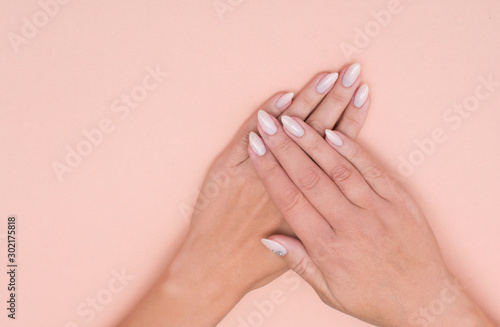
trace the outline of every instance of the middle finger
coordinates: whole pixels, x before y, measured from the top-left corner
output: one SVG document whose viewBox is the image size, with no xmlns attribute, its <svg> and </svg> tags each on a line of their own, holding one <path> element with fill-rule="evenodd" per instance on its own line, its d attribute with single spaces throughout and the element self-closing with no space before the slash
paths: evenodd
<svg viewBox="0 0 500 327">
<path fill-rule="evenodd" d="M 311 160 L 308 156 L 284 131 L 281 125 L 275 118 L 264 112 L 260 111 L 258 115 L 259 124 L 258 125 L 259 132 L 267 146 L 269 148 L 293 182 L 310 202 L 324 217 L 328 219 L 331 225 L 335 228 L 341 218 L 351 215 L 355 207 L 343 194 L 336 185 L 326 174 L 323 170 Z M 335 215 L 332 215 L 331 208 L 336 208 Z"/>
<path fill-rule="evenodd" d="M 325 129 L 332 129 L 350 102 L 353 95 L 360 82 L 360 78 L 359 77 L 361 69 L 360 64 L 356 63 L 348 67 L 344 68 L 341 72 L 337 81 L 330 92 L 325 97 L 312 114 L 307 118 L 306 123 L 315 129 L 320 135 L 324 136 Z M 287 113 L 284 114 L 291 116 Z M 302 119 L 302 117 L 297 117 Z"/>
</svg>

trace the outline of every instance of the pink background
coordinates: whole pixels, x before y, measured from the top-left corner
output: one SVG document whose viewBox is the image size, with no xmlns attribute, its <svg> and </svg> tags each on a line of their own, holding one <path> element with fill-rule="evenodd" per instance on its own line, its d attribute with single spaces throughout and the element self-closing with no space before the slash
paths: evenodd
<svg viewBox="0 0 500 327">
<path fill-rule="evenodd" d="M 482 77 L 500 81 L 500 1 L 402 0 L 381 28 L 371 12 L 390 9 L 394 0 L 348 1 L 237 1 L 70 1 L 45 22 L 37 0 L 0 2 L 0 139 L 0 263 L 1 326 L 107 326 L 118 319 L 132 302 L 147 288 L 168 261 L 188 224 L 181 209 L 191 204 L 208 166 L 246 117 L 272 93 L 283 90 L 296 91 L 318 71 L 335 71 L 355 60 L 362 64 L 362 79 L 370 85 L 373 105 L 360 140 L 397 172 L 401 156 L 419 164 L 405 182 L 420 201 L 439 240 L 448 264 L 486 312 L 500 322 L 500 213 L 499 85 L 475 102 L 475 91 Z M 238 326 L 240 320 L 252 321 L 253 326 L 362 326 L 366 324 L 325 307 L 307 285 L 289 275 L 247 296 L 219 326 Z M 14 213 L 18 218 L 18 319 L 14 322 L 6 319 L 6 245 L 6 218 Z M 85 137 L 81 131 L 95 129 L 101 120 L 109 118 L 115 128 L 60 182 L 52 168 L 54 162 L 64 163 L 67 145 L 74 149 Z M 110 109 L 114 100 L 141 84 L 149 66 L 169 73 L 125 119 Z M 436 127 L 443 130 L 447 138 L 422 159 L 415 141 L 429 138 Z M 23 16 L 32 22 L 35 16 L 40 26 L 15 50 L 9 39 L 10 32 L 22 36 Z M 351 59 L 342 52 L 341 43 L 355 45 L 356 29 L 369 28 L 370 36 Z M 105 303 L 93 319 L 78 312 L 88 297 L 99 296 Z M 275 289 L 282 292 L 281 301 L 263 315 L 255 304 L 266 302 Z M 118 289 L 112 273 L 123 270 L 136 277 Z M 448 112 L 465 100 L 472 111 L 467 119 Z M 224 2 L 231 10 L 217 12 L 213 5 Z"/>
</svg>

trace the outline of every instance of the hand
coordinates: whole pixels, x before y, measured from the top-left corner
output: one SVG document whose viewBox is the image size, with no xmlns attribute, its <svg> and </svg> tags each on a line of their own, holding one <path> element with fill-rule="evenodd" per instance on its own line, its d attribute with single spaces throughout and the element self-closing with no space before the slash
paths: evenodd
<svg viewBox="0 0 500 327">
<path fill-rule="evenodd" d="M 184 243 L 161 279 L 131 315 L 124 326 L 145 325 L 144 321 L 157 323 L 168 322 L 168 326 L 215 326 L 247 292 L 268 283 L 288 269 L 285 263 L 269 253 L 259 244 L 258 240 L 272 233 L 293 234 L 270 199 L 264 187 L 257 176 L 248 156 L 248 133 L 257 130 L 257 115 L 252 115 L 212 166 L 202 187 L 192 218 L 191 225 Z M 340 75 L 321 73 L 309 82 L 293 101 L 290 93 L 278 93 L 262 105 L 260 116 L 264 116 L 266 112 L 277 118 L 283 113 L 300 117 L 319 131 L 334 127 L 353 137 L 357 136 L 365 120 L 370 102 L 366 85 L 356 91 L 359 85 L 359 64 L 342 69 Z"/>
<path fill-rule="evenodd" d="M 316 291 L 324 302 L 332 307 L 370 323 L 383 326 L 494 326 L 460 288 L 455 286 L 455 279 L 446 267 L 432 231 L 418 205 L 397 181 L 371 157 L 369 153 L 342 132 L 327 131 L 326 140 L 300 119 L 282 117 L 284 130 L 275 118 L 270 117 L 270 121 L 258 127 L 265 144 L 256 135 L 248 151 L 258 174 L 280 212 L 300 239 L 284 235 L 274 235 L 263 241 L 266 246 L 284 258 L 288 266 L 304 278 Z M 271 124 L 277 127 L 275 134 L 267 127 Z"/>
</svg>

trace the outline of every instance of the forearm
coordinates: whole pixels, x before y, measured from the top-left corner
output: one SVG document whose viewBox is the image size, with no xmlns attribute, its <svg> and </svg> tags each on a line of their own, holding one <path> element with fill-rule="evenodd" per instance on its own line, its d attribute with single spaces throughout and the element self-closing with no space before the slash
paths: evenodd
<svg viewBox="0 0 500 327">
<path fill-rule="evenodd" d="M 230 288 L 217 273 L 201 265 L 197 267 L 197 262 L 192 260 L 191 263 L 185 261 L 184 255 L 178 255 L 172 262 L 167 270 L 140 303 L 119 326 L 121 327 L 150 326 L 166 327 L 175 326 L 203 327 L 216 326 L 224 317 L 239 301 L 245 294 L 243 285 L 234 285 Z"/>
</svg>

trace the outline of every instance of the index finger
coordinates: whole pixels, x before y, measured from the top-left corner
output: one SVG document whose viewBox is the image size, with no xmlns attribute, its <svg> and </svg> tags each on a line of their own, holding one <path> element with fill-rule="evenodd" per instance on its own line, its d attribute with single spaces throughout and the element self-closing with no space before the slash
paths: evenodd
<svg viewBox="0 0 500 327">
<path fill-rule="evenodd" d="M 318 239 L 331 239 L 332 235 L 334 231 L 330 225 L 316 209 L 312 205 L 288 176 L 272 153 L 268 150 L 259 136 L 252 132 L 249 136 L 250 139 L 248 152 L 257 173 L 273 201 L 282 215 L 294 232 L 306 246 L 318 245 Z"/>
</svg>

